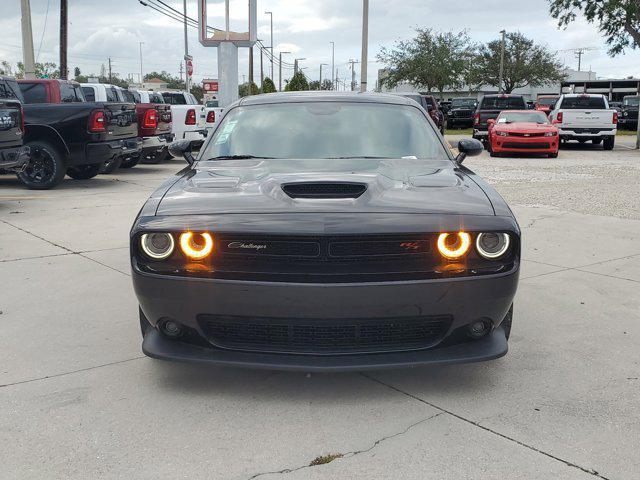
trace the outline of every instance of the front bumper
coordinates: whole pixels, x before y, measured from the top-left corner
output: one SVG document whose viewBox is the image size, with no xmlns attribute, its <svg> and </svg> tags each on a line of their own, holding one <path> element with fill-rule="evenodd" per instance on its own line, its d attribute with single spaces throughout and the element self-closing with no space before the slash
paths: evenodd
<svg viewBox="0 0 640 480">
<path fill-rule="evenodd" d="M 204 315 L 244 317 L 250 319 L 256 317 L 314 319 L 338 320 L 355 318 L 362 321 L 413 316 L 447 315 L 452 318 L 445 335 L 437 344 L 419 349 L 370 353 L 270 353 L 198 345 L 167 339 L 156 328 L 148 328 L 143 343 L 143 352 L 152 357 L 173 360 L 196 361 L 212 364 L 237 365 L 278 369 L 324 370 L 331 371 L 406 366 L 410 365 L 470 362 L 494 359 L 507 353 L 506 339 L 500 324 L 511 307 L 517 288 L 519 270 L 516 266 L 512 271 L 494 275 L 413 281 L 337 284 L 266 282 L 174 277 L 143 273 L 134 265 L 132 271 L 134 287 L 142 312 L 152 327 L 167 318 L 175 320 L 195 332 L 206 342 L 197 317 Z M 492 333 L 480 340 L 450 343 L 464 327 L 480 319 L 489 320 L 495 327 Z"/>
<path fill-rule="evenodd" d="M 559 146 L 559 136 L 551 137 L 533 137 L 511 136 L 503 137 L 491 136 L 491 148 L 496 153 L 510 152 L 515 153 L 542 153 L 544 154 L 557 153 Z"/>
<path fill-rule="evenodd" d="M 78 165 L 102 163 L 120 157 L 136 155 L 141 153 L 143 144 L 142 139 L 138 137 L 116 140 L 106 142 L 90 143 L 86 145 L 84 158 L 78 158 L 74 159 L 73 165 Z"/>
<path fill-rule="evenodd" d="M 30 158 L 30 148 L 26 146 L 19 147 L 0 150 L 0 170 L 13 171 L 20 172 L 26 165 Z"/>
</svg>

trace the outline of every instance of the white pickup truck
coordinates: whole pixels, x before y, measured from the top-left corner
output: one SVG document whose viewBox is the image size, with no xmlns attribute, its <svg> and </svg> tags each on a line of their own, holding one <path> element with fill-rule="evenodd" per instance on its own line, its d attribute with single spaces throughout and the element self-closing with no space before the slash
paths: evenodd
<svg viewBox="0 0 640 480">
<path fill-rule="evenodd" d="M 558 128 L 561 141 L 578 140 L 581 144 L 589 140 L 594 144 L 603 143 L 604 150 L 613 150 L 617 131 L 618 115 L 616 109 L 610 109 L 606 97 L 601 94 L 566 94 L 560 96 L 549 116 L 551 120 Z"/>
<path fill-rule="evenodd" d="M 190 140 L 193 148 L 198 148 L 203 144 L 206 137 L 215 125 L 219 118 L 218 108 L 208 108 L 200 104 L 192 94 L 187 92 L 172 91 L 170 92 L 160 92 L 166 103 L 171 105 L 172 116 L 173 122 L 172 127 L 172 131 L 175 141 L 184 140 Z"/>
</svg>

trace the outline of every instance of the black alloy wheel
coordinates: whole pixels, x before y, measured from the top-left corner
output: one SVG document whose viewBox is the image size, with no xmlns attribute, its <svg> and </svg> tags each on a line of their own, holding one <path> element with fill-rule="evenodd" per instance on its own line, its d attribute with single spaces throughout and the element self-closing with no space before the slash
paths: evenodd
<svg viewBox="0 0 640 480">
<path fill-rule="evenodd" d="M 65 170 L 62 156 L 57 149 L 48 143 L 40 141 L 34 141 L 27 144 L 30 148 L 30 159 L 26 166 L 17 176 L 22 183 L 30 189 L 35 189 L 39 190 L 52 188 L 61 182 L 65 174 Z"/>
</svg>

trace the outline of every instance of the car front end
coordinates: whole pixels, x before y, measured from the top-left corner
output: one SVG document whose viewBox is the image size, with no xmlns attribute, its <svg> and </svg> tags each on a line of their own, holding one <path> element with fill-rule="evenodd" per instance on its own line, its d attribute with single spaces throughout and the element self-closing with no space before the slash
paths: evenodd
<svg viewBox="0 0 640 480">
<path fill-rule="evenodd" d="M 494 128 L 490 134 L 491 151 L 498 154 L 503 153 L 520 153 L 543 154 L 557 154 L 559 147 L 559 138 L 558 129 L 554 127 L 546 129 L 528 129 L 518 130 Z"/>
</svg>

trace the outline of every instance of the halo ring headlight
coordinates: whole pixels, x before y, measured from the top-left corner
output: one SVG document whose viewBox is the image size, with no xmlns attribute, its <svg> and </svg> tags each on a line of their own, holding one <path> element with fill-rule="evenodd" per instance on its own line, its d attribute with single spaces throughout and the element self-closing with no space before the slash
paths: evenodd
<svg viewBox="0 0 640 480">
<path fill-rule="evenodd" d="M 168 233 L 146 233 L 141 236 L 140 243 L 143 252 L 149 257 L 155 260 L 160 260 L 165 259 L 170 256 L 174 249 L 175 243 L 172 235 Z"/>
<path fill-rule="evenodd" d="M 182 251 L 189 259 L 200 260 L 208 256 L 213 251 L 213 239 L 211 234 L 205 232 L 203 233 L 185 232 L 180 235 L 180 245 Z"/>
<path fill-rule="evenodd" d="M 506 253 L 510 245 L 510 236 L 506 233 L 485 232 L 478 234 L 476 241 L 476 249 L 481 256 L 487 259 L 495 259 L 500 257 Z"/>
<path fill-rule="evenodd" d="M 461 231 L 456 233 L 442 233 L 438 236 L 437 243 L 438 250 L 442 256 L 448 259 L 457 259 L 465 255 L 468 251 L 471 244 L 471 235 L 465 232 Z M 453 243 L 451 241 L 451 237 L 453 237 L 455 236 Z"/>
</svg>

